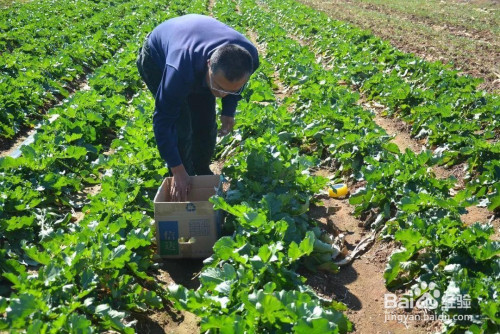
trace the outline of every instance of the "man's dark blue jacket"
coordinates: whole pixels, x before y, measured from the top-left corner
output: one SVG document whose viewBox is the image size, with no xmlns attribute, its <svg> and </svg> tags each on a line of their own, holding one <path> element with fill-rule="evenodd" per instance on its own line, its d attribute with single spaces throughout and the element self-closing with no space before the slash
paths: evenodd
<svg viewBox="0 0 500 334">
<path fill-rule="evenodd" d="M 167 163 L 169 167 L 175 167 L 182 163 L 177 147 L 177 134 L 175 124 L 180 112 L 181 105 L 190 93 L 209 89 L 205 79 L 208 68 L 207 61 L 218 46 L 226 44 L 236 44 L 248 50 L 253 59 L 253 72 L 259 67 L 258 52 L 254 45 L 241 34 L 232 28 L 210 17 L 196 14 L 190 14 L 168 20 L 156 27 L 149 36 L 149 46 L 151 54 L 156 64 L 163 72 L 162 79 L 155 100 L 155 110 L 153 118 L 153 126 L 156 140 L 161 156 Z M 237 104 L 241 97 L 236 95 L 228 95 L 222 99 L 222 115 L 234 117 Z"/>
</svg>

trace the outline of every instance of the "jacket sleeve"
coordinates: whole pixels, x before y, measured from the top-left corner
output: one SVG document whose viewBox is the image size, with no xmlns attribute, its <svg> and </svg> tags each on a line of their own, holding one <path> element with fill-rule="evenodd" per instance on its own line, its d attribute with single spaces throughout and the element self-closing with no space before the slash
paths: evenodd
<svg viewBox="0 0 500 334">
<path fill-rule="evenodd" d="M 169 167 L 175 167 L 183 163 L 182 162 L 177 146 L 177 135 L 176 122 L 180 114 L 182 104 L 185 100 L 189 92 L 189 84 L 183 74 L 172 66 L 166 65 L 156 97 L 155 102 L 155 110 L 153 116 L 153 128 L 157 145 L 161 156 L 166 162 Z"/>
<path fill-rule="evenodd" d="M 221 99 L 222 103 L 222 107 L 221 114 L 225 116 L 233 117 L 235 116 L 236 108 L 238 101 L 242 98 L 241 95 L 226 95 L 225 97 Z"/>
</svg>

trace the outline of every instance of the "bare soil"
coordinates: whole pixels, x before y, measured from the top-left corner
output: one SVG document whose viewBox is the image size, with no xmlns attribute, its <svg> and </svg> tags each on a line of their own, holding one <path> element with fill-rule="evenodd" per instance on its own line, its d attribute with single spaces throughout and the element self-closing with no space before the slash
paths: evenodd
<svg viewBox="0 0 500 334">
<path fill-rule="evenodd" d="M 402 120 L 397 118 L 386 117 L 381 115 L 387 108 L 383 105 L 374 101 L 366 101 L 366 99 L 362 97 L 358 102 L 365 110 L 373 110 L 375 113 L 374 121 L 387 132 L 387 134 L 394 137 L 392 141 L 394 143 L 399 147 L 400 151 L 404 152 L 407 148 L 414 152 L 418 153 L 427 147 L 426 139 L 419 140 L 413 139 L 410 134 L 411 126 Z"/>
<path fill-rule="evenodd" d="M 494 230 L 494 234 L 491 237 L 492 240 L 500 241 L 500 216 L 494 216 L 494 214 L 486 208 L 474 206 L 466 208 L 467 212 L 461 216 L 461 220 L 467 225 L 471 225 L 477 222 L 482 223 L 488 222 L 492 224 Z"/>
<path fill-rule="evenodd" d="M 22 126 L 20 131 L 12 138 L 8 139 L 4 138 L 0 138 L 0 158 L 10 156 L 28 137 L 36 133 L 37 130 L 26 126 Z"/>
<path fill-rule="evenodd" d="M 307 278 L 307 283 L 321 296 L 334 299 L 343 302 L 348 308 L 346 314 L 354 326 L 354 333 L 390 333 L 394 334 L 405 333 L 426 333 L 438 331 L 441 325 L 436 321 L 410 321 L 406 323 L 397 320 L 397 313 L 391 318 L 392 312 L 384 307 L 384 294 L 396 293 L 400 297 L 401 291 L 390 291 L 386 289 L 383 274 L 389 256 L 398 246 L 392 241 L 383 241 L 378 238 L 372 247 L 348 265 L 341 267 L 339 272 L 335 274 L 323 272 L 312 273 L 308 272 L 301 273 Z M 325 195 L 321 197 L 324 203 L 324 207 L 311 207 L 310 217 L 320 222 L 326 230 L 332 232 L 332 228 L 346 235 L 345 239 L 348 250 L 352 250 L 359 241 L 369 233 L 363 226 L 363 222 L 352 216 L 353 207 L 348 203 L 348 199 L 332 199 Z"/>
<path fill-rule="evenodd" d="M 137 333 L 154 334 L 192 334 L 200 332 L 199 325 L 200 319 L 193 314 L 185 311 L 160 310 L 156 310 L 144 315 L 136 316 L 137 321 L 136 327 Z M 159 269 L 150 274 L 154 276 L 159 284 L 165 287 L 171 284 L 179 284 L 191 289 L 195 289 L 200 285 L 196 275 L 201 271 L 203 264 L 201 259 L 182 259 L 180 260 L 160 260 L 159 265 Z"/>
<path fill-rule="evenodd" d="M 33 0 L 0 0 L 0 9 L 3 9 L 8 7 L 14 4 L 19 3 L 24 3 L 32 1 Z"/>
<path fill-rule="evenodd" d="M 207 6 L 208 14 L 209 12 L 211 16 L 213 16 L 212 14 L 213 8 L 215 4 L 215 0 L 209 0 Z"/>
</svg>

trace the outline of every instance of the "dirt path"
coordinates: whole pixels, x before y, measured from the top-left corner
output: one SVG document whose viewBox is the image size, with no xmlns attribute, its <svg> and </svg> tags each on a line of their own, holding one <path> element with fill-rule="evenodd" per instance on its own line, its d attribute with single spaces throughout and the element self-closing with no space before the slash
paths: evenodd
<svg viewBox="0 0 500 334">
<path fill-rule="evenodd" d="M 154 310 L 145 314 L 135 315 L 136 320 L 138 321 L 135 328 L 137 333 L 158 334 L 192 334 L 200 332 L 199 325 L 200 319 L 193 314 L 189 312 L 174 310 Z M 158 260 L 158 269 L 150 272 L 149 274 L 154 277 L 159 284 L 165 287 L 171 284 L 179 284 L 191 289 L 195 289 L 200 285 L 197 276 L 203 266 L 202 260 L 196 259 L 164 260 Z"/>
<path fill-rule="evenodd" d="M 0 9 L 3 9 L 8 7 L 16 3 L 23 3 L 33 1 L 31 0 L 0 0 Z"/>
<path fill-rule="evenodd" d="M 404 323 L 395 319 L 390 318 L 390 312 L 384 308 L 384 295 L 394 293 L 386 289 L 383 274 L 387 260 L 393 250 L 397 248 L 393 241 L 386 242 L 378 239 L 370 249 L 350 264 L 340 268 L 340 272 L 336 274 L 321 272 L 315 273 L 303 272 L 309 283 L 318 294 L 326 298 L 332 298 L 348 305 L 347 317 L 354 323 L 354 333 L 364 334 L 369 333 L 389 333 L 393 334 L 406 333 L 427 333 L 431 331 L 437 331 L 440 327 L 439 322 L 410 322 Z M 358 242 L 370 232 L 363 228 L 363 222 L 350 215 L 355 208 L 348 203 L 348 199 L 333 199 L 323 195 L 324 207 L 312 207 L 310 217 L 322 223 L 325 229 L 332 233 L 332 228 L 345 235 L 346 246 L 350 252 Z M 319 174 L 326 175 L 325 170 Z"/>
<path fill-rule="evenodd" d="M 213 17 L 213 8 L 215 4 L 215 0 L 209 0 L 207 6 L 207 10 L 209 14 L 209 15 Z"/>
</svg>

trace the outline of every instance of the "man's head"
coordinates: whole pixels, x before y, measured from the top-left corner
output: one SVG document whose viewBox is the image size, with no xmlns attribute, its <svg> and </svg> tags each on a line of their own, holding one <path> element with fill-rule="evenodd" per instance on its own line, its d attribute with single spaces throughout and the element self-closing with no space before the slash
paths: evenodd
<svg viewBox="0 0 500 334">
<path fill-rule="evenodd" d="M 242 91 L 252 72 L 253 68 L 253 62 L 252 57 L 248 51 L 242 47 L 234 44 L 226 44 L 216 49 L 208 61 L 208 77 L 207 79 L 213 94 L 217 97 L 223 97 L 229 94 L 234 94 L 238 95 Z"/>
</svg>

